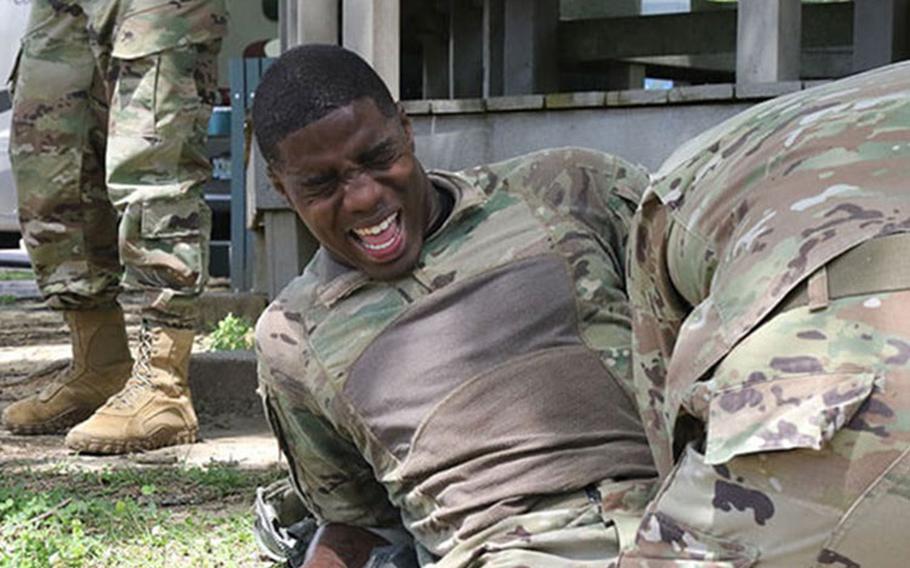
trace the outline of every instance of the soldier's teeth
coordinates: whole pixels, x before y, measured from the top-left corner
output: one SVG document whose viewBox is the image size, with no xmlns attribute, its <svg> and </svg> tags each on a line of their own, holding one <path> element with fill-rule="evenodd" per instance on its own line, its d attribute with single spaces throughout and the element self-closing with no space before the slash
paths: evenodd
<svg viewBox="0 0 910 568">
<path fill-rule="evenodd" d="M 354 229 L 355 234 L 359 236 L 366 236 L 377 235 L 388 229 L 395 220 L 397 216 L 397 211 L 385 219 L 377 225 L 370 227 Z"/>
<path fill-rule="evenodd" d="M 369 249 L 374 251 L 387 249 L 395 242 L 394 239 L 390 239 L 388 242 L 378 245 L 372 245 L 368 243 L 363 243 L 364 246 Z"/>
</svg>

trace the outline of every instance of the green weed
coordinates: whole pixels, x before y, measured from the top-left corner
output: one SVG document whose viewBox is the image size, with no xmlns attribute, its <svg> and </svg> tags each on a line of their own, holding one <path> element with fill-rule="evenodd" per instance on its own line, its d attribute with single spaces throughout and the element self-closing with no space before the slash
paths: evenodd
<svg viewBox="0 0 910 568">
<path fill-rule="evenodd" d="M 210 350 L 219 351 L 251 349 L 253 346 L 254 326 L 248 319 L 236 316 L 230 312 L 226 317 L 219 322 L 213 332 L 209 335 L 208 342 Z"/>
</svg>

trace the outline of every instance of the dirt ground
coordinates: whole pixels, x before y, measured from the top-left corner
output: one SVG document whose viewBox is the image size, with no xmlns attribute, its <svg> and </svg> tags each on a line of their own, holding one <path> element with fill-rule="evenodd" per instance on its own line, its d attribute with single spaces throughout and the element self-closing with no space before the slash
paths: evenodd
<svg viewBox="0 0 910 568">
<path fill-rule="evenodd" d="M 279 449 L 263 419 L 257 416 L 200 415 L 200 443 L 116 457 L 77 456 L 63 446 L 63 435 L 43 436 L 15 436 L 0 428 L 0 468 L 15 467 L 37 468 L 62 465 L 91 469 L 122 465 L 159 465 L 170 464 L 203 465 L 214 461 L 236 463 L 239 467 L 268 468 L 279 462 Z M 19 398 L 38 392 L 48 381 L 52 367 L 65 365 L 70 355 L 67 330 L 60 315 L 44 307 L 33 282 L 20 280 L 0 281 L 0 397 L 0 410 Z M 129 335 L 132 343 L 137 340 L 139 324 L 138 310 L 140 295 L 125 293 L 119 298 L 124 307 Z M 225 282 L 215 282 L 213 289 L 225 289 Z M 194 351 L 205 349 L 199 337 Z"/>
</svg>

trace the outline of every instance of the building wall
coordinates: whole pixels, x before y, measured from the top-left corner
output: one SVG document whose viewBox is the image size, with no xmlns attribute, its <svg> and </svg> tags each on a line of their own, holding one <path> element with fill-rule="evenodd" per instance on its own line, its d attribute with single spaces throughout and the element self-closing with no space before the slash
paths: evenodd
<svg viewBox="0 0 910 568">
<path fill-rule="evenodd" d="M 725 119 L 749 107 L 745 101 L 721 104 L 626 107 L 619 109 L 542 110 L 510 112 L 488 112 L 471 114 L 431 115 L 411 114 L 418 155 L 425 167 L 453 170 L 502 160 L 539 149 L 567 146 L 582 146 L 615 154 L 653 170 L 679 145 Z"/>
</svg>

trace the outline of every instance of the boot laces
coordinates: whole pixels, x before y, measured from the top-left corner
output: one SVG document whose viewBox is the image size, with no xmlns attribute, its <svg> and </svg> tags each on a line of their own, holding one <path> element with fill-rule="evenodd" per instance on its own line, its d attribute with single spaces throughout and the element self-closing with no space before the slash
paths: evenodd
<svg viewBox="0 0 910 568">
<path fill-rule="evenodd" d="M 151 361 L 153 336 L 144 323 L 140 329 L 140 333 L 137 357 L 131 375 L 123 389 L 110 399 L 110 404 L 115 407 L 128 407 L 132 405 L 139 394 L 153 387 Z"/>
</svg>

